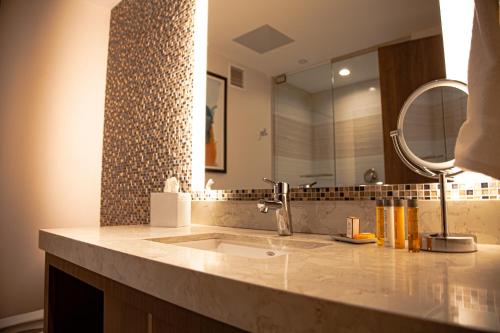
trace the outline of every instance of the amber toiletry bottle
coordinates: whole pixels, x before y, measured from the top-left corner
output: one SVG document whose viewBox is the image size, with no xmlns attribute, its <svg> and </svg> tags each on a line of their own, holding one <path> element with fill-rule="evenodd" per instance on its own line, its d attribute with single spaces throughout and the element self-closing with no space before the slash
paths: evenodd
<svg viewBox="0 0 500 333">
<path fill-rule="evenodd" d="M 377 199 L 376 202 L 376 236 L 377 240 L 376 243 L 379 247 L 384 245 L 384 203 L 382 199 Z"/>
<path fill-rule="evenodd" d="M 404 199 L 394 199 L 394 226 L 395 240 L 394 247 L 397 249 L 405 249 L 405 224 L 404 203 Z"/>
<path fill-rule="evenodd" d="M 420 239 L 418 227 L 418 203 L 417 199 L 409 199 L 408 202 L 408 250 L 411 252 L 420 252 Z"/>
</svg>

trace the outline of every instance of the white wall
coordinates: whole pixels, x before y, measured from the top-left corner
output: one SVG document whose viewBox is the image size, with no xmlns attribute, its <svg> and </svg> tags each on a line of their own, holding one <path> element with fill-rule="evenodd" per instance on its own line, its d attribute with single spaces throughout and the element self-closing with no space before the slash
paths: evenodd
<svg viewBox="0 0 500 333">
<path fill-rule="evenodd" d="M 0 7 L 0 254 L 0 318 L 43 308 L 43 253 L 38 248 L 37 231 L 41 228 L 72 226 L 99 226 L 100 185 L 106 68 L 110 9 L 82 0 L 2 0 Z"/>
<path fill-rule="evenodd" d="M 208 172 L 204 173 L 207 181 L 210 177 L 215 180 L 214 189 L 264 188 L 268 186 L 262 182 L 262 177 L 271 177 L 272 169 L 272 137 L 271 114 L 271 78 L 255 69 L 245 68 L 245 82 L 246 86 L 244 90 L 229 86 L 228 72 L 231 61 L 223 56 L 209 50 L 208 55 L 208 71 L 228 78 L 227 115 L 227 174 Z M 259 138 L 259 132 L 265 128 L 269 135 Z"/>
</svg>

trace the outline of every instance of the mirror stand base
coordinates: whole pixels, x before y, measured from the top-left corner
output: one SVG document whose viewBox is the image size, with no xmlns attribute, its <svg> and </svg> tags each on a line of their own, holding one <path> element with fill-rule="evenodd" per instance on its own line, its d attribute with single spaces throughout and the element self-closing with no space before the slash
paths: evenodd
<svg viewBox="0 0 500 333">
<path fill-rule="evenodd" d="M 475 235 L 459 234 L 450 234 L 446 236 L 440 234 L 434 233 L 436 234 L 423 234 L 421 238 L 421 249 L 425 251 L 435 252 L 456 253 L 462 253 L 477 252 L 477 241 Z"/>
</svg>

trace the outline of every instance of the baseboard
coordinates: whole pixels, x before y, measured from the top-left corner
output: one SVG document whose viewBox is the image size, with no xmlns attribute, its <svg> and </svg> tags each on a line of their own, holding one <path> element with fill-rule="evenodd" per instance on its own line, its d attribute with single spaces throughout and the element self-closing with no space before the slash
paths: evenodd
<svg viewBox="0 0 500 333">
<path fill-rule="evenodd" d="M 4 330 L 8 328 L 20 325 L 38 321 L 43 321 L 43 317 L 44 313 L 43 308 L 32 312 L 20 314 L 0 319 L 0 330 Z"/>
</svg>

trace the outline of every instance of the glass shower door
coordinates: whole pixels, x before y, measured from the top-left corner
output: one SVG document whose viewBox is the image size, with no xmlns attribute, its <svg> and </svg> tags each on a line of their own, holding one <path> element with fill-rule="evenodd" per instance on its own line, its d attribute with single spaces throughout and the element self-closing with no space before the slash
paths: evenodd
<svg viewBox="0 0 500 333">
<path fill-rule="evenodd" d="M 287 74 L 285 82 L 274 84 L 274 105 L 273 116 L 274 138 L 273 168 L 275 179 L 286 181 L 294 187 L 315 183 L 316 187 L 335 187 L 335 160 L 334 137 L 334 126 L 331 69 L 331 64 L 327 63 L 303 71 Z"/>
</svg>

